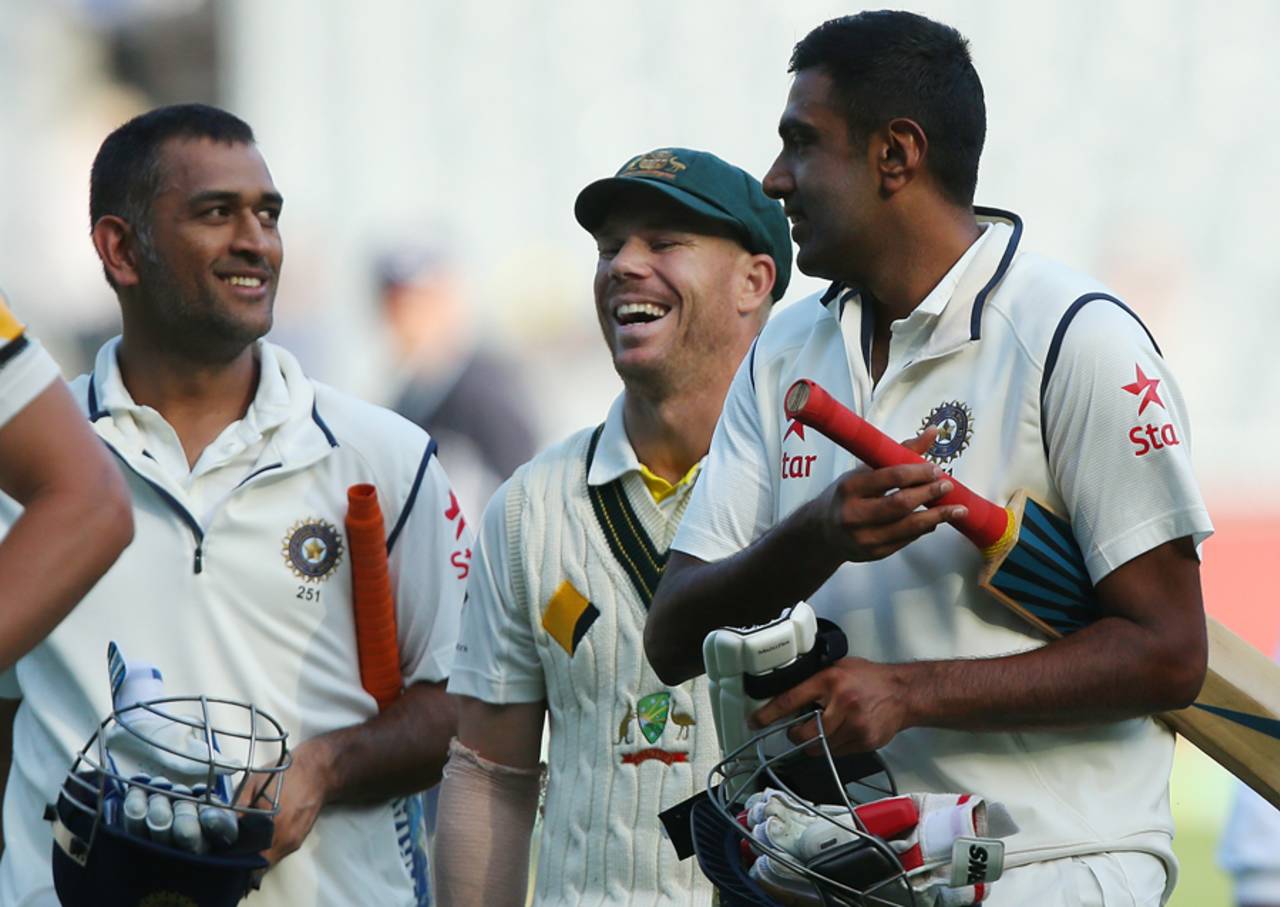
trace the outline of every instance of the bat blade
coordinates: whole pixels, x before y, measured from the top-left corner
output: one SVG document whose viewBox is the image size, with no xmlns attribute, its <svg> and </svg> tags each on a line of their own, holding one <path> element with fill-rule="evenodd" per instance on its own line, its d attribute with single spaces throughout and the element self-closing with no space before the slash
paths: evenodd
<svg viewBox="0 0 1280 907">
<path fill-rule="evenodd" d="M 999 523 L 993 511 L 1000 508 L 951 479 L 955 486 L 969 508 L 976 502 L 986 523 L 980 532 L 964 525 L 956 526 L 981 549 L 987 562 L 979 577 L 980 586 L 1015 613 L 1054 639 L 1085 627 L 1103 615 L 1069 522 L 1020 491 L 1004 510 L 1011 522 L 999 541 L 988 543 Z M 1209 668 L 1202 689 L 1193 706 L 1158 717 L 1280 809 L 1280 667 L 1214 619 L 1207 619 Z M 786 394 L 786 415 L 816 429 L 874 468 L 927 461 L 882 434 L 811 381 L 798 381 Z M 945 499 L 938 503 L 961 503 Z"/>
<path fill-rule="evenodd" d="M 1195 703 L 1188 708 L 1161 716 L 1176 730 L 1280 809 L 1280 668 L 1262 653 L 1212 618 L 1208 623 L 1210 664 L 1204 685 Z"/>
</svg>

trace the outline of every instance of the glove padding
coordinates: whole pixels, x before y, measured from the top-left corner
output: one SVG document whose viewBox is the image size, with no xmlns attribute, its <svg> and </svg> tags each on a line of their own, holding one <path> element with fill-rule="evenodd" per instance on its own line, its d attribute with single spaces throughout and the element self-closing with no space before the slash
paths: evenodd
<svg viewBox="0 0 1280 907">
<path fill-rule="evenodd" d="M 116 721 L 107 732 L 107 745 L 112 763 L 124 762 L 134 773 L 125 789 L 115 791 L 112 797 L 117 803 L 110 813 L 128 834 L 197 854 L 229 849 L 239 839 L 239 819 L 229 806 L 232 796 L 229 775 L 238 769 L 236 764 L 219 758 L 216 736 L 210 732 L 215 762 L 211 764 L 210 744 L 202 730 L 203 719 L 192 716 L 195 727 L 138 705 L 164 698 L 164 681 L 159 669 L 148 663 L 126 661 L 119 646 L 113 641 L 108 648 L 108 670 Z M 207 789 L 212 772 L 213 790 Z"/>
<path fill-rule="evenodd" d="M 897 857 L 921 907 L 967 907 L 981 903 L 1003 868 L 1003 845 L 991 840 L 956 843 L 959 838 L 984 839 L 1006 837 L 1018 829 L 1005 807 L 967 794 L 916 794 L 883 799 L 854 807 L 856 815 L 866 830 L 884 841 Z M 825 903 L 809 881 L 764 851 L 768 848 L 782 853 L 804 867 L 839 847 L 857 840 L 847 808 L 839 806 L 803 803 L 783 791 L 767 789 L 750 797 L 740 820 L 760 847 L 751 848 L 760 856 L 751 863 L 750 875 L 772 896 L 787 905 L 820 905 Z M 905 893 L 894 884 L 875 888 L 885 877 L 852 880 L 852 887 L 870 889 L 887 903 L 895 903 L 894 894 Z M 956 865 L 955 852 L 966 858 L 963 865 Z"/>
<path fill-rule="evenodd" d="M 120 810 L 120 823 L 127 833 L 191 853 L 201 854 L 226 850 L 236 843 L 239 836 L 238 815 L 217 795 L 210 796 L 202 784 L 192 788 L 172 782 L 162 776 L 152 777 L 138 773 L 132 777 Z"/>
<path fill-rule="evenodd" d="M 138 704 L 161 699 L 165 696 L 163 676 L 153 664 L 142 662 L 127 662 L 119 646 L 112 641 L 108 648 L 108 666 L 116 721 L 109 729 L 106 742 L 113 758 L 129 766 L 128 771 L 163 777 L 173 782 L 193 787 L 209 781 L 210 759 L 209 745 L 201 728 L 202 718 L 187 715 L 197 726 L 168 718 Z M 240 766 L 219 759 L 213 770 L 218 777 L 239 770 Z M 216 736 L 213 741 L 215 759 L 218 755 Z"/>
</svg>

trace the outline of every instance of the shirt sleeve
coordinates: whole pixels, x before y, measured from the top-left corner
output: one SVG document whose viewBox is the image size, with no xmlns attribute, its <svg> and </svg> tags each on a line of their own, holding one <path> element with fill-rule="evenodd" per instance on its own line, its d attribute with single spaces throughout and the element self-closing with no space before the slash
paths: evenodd
<svg viewBox="0 0 1280 907">
<path fill-rule="evenodd" d="M 428 460 L 421 483 L 411 503 L 412 508 L 393 545 L 389 564 L 396 593 L 396 605 L 402 676 L 406 685 L 421 681 L 442 682 L 449 674 L 456 642 L 472 546 L 472 533 L 452 492 L 444 469 L 434 454 Z"/>
<path fill-rule="evenodd" d="M 21 324 L 13 317 L 0 297 L 0 428 L 5 425 L 56 379 L 60 377 L 59 369 L 54 361 L 37 341 L 25 333 Z"/>
<path fill-rule="evenodd" d="M 744 548 L 765 532 L 772 524 L 775 510 L 774 481 L 769 466 L 776 461 L 765 440 L 752 371 L 755 363 L 755 346 L 735 374 L 715 430 L 707 459 L 693 491 L 691 500 L 672 544 L 673 548 L 708 562 L 722 559 Z"/>
<path fill-rule="evenodd" d="M 490 501 L 483 517 L 478 545 L 468 586 L 468 594 L 449 692 L 469 696 L 494 704 L 539 702 L 546 698 L 545 679 L 530 621 L 530 610 L 526 601 L 517 598 L 512 583 L 510 553 L 520 540 L 511 538 L 510 533 L 519 529 L 509 524 L 507 516 L 514 483 L 519 481 L 524 472 L 517 472 L 516 476 L 501 486 Z"/>
<path fill-rule="evenodd" d="M 1099 299 L 1084 306 L 1066 331 L 1057 361 L 1051 365 L 1042 408 L 1050 471 L 1065 503 L 1091 578 L 1095 584 L 1122 564 L 1170 540 L 1189 536 L 1197 546 L 1212 533 L 1212 526 L 1192 468 L 1190 421 L 1174 376 L 1138 320 L 1116 304 Z"/>
</svg>

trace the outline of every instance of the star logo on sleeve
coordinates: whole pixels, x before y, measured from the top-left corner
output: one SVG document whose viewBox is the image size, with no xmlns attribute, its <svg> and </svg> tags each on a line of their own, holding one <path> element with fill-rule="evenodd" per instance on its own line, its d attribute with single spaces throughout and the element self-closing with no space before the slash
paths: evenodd
<svg viewBox="0 0 1280 907">
<path fill-rule="evenodd" d="M 794 434 L 798 436 L 801 440 L 805 440 L 804 424 L 792 419 L 783 437 L 784 442 L 789 437 Z"/>
<path fill-rule="evenodd" d="M 1140 417 L 1150 403 L 1158 404 L 1161 408 L 1166 408 L 1157 391 L 1157 387 L 1161 383 L 1161 379 L 1146 376 L 1139 365 L 1135 364 L 1136 376 L 1136 382 L 1122 386 L 1123 390 L 1140 398 L 1138 414 Z"/>
</svg>

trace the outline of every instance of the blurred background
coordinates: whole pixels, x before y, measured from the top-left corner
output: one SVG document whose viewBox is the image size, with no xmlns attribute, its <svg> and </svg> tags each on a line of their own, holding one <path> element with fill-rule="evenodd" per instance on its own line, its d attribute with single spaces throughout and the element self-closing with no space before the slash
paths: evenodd
<svg viewBox="0 0 1280 907">
<path fill-rule="evenodd" d="M 663 145 L 702 146 L 762 176 L 779 148 L 774 128 L 789 86 L 786 65 L 793 44 L 817 23 L 859 7 L 815 0 L 710 0 L 673 4 L 578 0 L 539 3 L 495 0 L 4 0 L 0 5 L 0 281 L 20 315 L 74 376 L 118 325 L 115 307 L 87 238 L 88 165 L 103 137 L 127 118 L 157 104 L 196 100 L 224 106 L 250 121 L 287 204 L 282 222 L 287 252 L 273 338 L 294 350 L 312 375 L 432 423 L 465 505 L 477 517 L 494 485 L 534 449 L 601 417 L 620 386 L 598 337 L 590 291 L 595 245 L 572 218 L 572 201 L 584 184 L 612 172 L 632 155 Z M 1027 224 L 1023 244 L 1103 278 L 1141 314 L 1176 370 L 1194 421 L 1194 457 L 1219 532 L 1205 549 L 1206 600 L 1210 612 L 1268 653 L 1280 642 L 1280 618 L 1267 561 L 1280 546 L 1280 485 L 1271 469 L 1280 427 L 1265 414 L 1280 391 L 1272 330 L 1280 329 L 1280 266 L 1274 208 L 1280 199 L 1280 67 L 1273 54 L 1280 5 L 1268 0 L 1083 0 L 1044 2 L 935 0 L 902 5 L 957 26 L 968 37 L 987 95 L 989 131 L 978 188 L 978 203 L 1016 210 Z M 1227 904 L 1226 883 L 1211 858 L 1232 791 L 1228 775 L 1181 745 L 1173 790 L 1184 871 L 1175 905 Z M 819 288 L 801 275 L 787 300 Z"/>
</svg>

